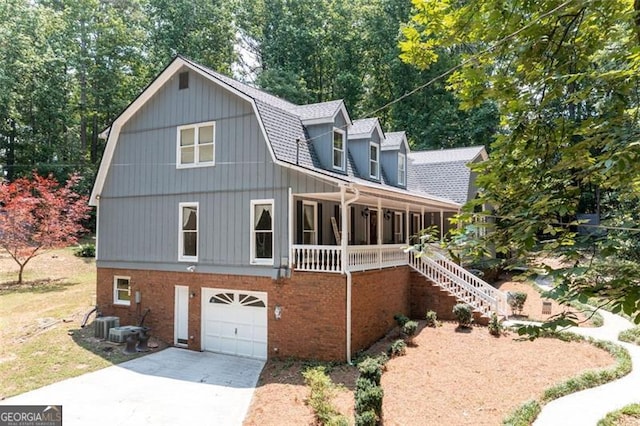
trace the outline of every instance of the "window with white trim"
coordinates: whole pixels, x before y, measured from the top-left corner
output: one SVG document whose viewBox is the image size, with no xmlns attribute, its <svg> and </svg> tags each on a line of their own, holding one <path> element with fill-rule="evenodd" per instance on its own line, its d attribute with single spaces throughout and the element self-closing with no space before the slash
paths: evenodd
<svg viewBox="0 0 640 426">
<path fill-rule="evenodd" d="M 214 165 L 215 153 L 215 122 L 206 122 L 193 125 L 179 126 L 177 129 L 177 168 L 183 168 L 201 166 L 209 166 Z"/>
<path fill-rule="evenodd" d="M 309 201 L 303 201 L 302 223 L 303 231 L 303 244 L 313 245 L 317 245 L 317 203 Z"/>
<path fill-rule="evenodd" d="M 406 185 L 406 158 L 405 154 L 399 153 L 398 154 L 398 184 L 401 185 Z"/>
<path fill-rule="evenodd" d="M 370 145 L 370 177 L 377 179 L 379 178 L 379 148 L 378 144 L 371 142 Z"/>
<path fill-rule="evenodd" d="M 113 292 L 114 304 L 118 305 L 122 305 L 129 306 L 131 300 L 130 281 L 130 277 L 120 276 L 114 276 L 114 288 Z"/>
<path fill-rule="evenodd" d="M 180 203 L 179 206 L 179 251 L 178 255 L 179 261 L 198 261 L 198 203 Z"/>
<path fill-rule="evenodd" d="M 394 243 L 399 244 L 404 242 L 402 236 L 403 238 L 403 227 L 404 225 L 401 212 L 394 212 Z"/>
<path fill-rule="evenodd" d="M 333 168 L 341 170 L 344 170 L 345 156 L 344 152 L 345 146 L 345 133 L 342 129 L 334 128 L 333 133 Z"/>
<path fill-rule="evenodd" d="M 273 265 L 274 215 L 274 199 L 267 200 L 251 200 L 251 263 L 258 264 L 266 264 Z"/>
</svg>

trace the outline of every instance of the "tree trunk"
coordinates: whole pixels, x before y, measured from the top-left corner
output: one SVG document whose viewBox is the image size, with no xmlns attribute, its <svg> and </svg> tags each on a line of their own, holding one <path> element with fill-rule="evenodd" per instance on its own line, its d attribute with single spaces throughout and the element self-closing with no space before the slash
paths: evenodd
<svg viewBox="0 0 640 426">
<path fill-rule="evenodd" d="M 22 284 L 23 280 L 23 272 L 26 265 L 26 262 L 18 265 L 20 266 L 18 277 L 18 280 L 17 285 Z"/>
</svg>

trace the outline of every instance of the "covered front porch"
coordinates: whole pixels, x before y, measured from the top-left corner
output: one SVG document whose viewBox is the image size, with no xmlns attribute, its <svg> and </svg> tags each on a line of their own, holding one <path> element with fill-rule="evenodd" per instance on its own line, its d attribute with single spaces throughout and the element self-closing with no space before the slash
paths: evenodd
<svg viewBox="0 0 640 426">
<path fill-rule="evenodd" d="M 405 192 L 342 187 L 340 192 L 301 194 L 291 194 L 290 230 L 291 242 L 290 267 L 299 271 L 342 273 L 346 271 L 360 271 L 405 265 L 409 263 L 409 256 L 402 248 L 416 242 L 419 231 L 428 227 L 436 226 L 439 238 L 443 238 L 452 227 L 448 220 L 459 212 L 460 205 L 447 200 L 418 195 L 414 196 Z"/>
</svg>

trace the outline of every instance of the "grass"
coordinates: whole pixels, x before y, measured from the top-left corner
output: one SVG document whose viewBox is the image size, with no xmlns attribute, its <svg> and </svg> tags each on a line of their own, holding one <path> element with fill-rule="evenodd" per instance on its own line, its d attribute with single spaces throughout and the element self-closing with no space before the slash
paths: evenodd
<svg viewBox="0 0 640 426">
<path fill-rule="evenodd" d="M 6 253 L 0 252 L 0 294 L 0 332 L 3 342 L 0 346 L 0 398 L 13 396 L 52 383 L 127 360 L 133 357 L 120 354 L 121 350 L 103 351 L 92 343 L 93 327 L 80 329 L 80 320 L 95 304 L 96 267 L 93 259 L 78 258 L 73 255 L 73 247 L 45 253 L 33 259 L 25 270 L 24 284 L 18 287 L 14 284 L 17 274 L 17 266 Z"/>
<path fill-rule="evenodd" d="M 640 345 L 640 326 L 636 326 L 632 328 L 621 332 L 618 337 L 620 341 L 622 341 L 638 345 Z"/>
<path fill-rule="evenodd" d="M 634 418 L 640 420 L 640 403 L 628 405 L 619 410 L 609 413 L 603 419 L 598 422 L 597 426 L 615 426 L 621 423 L 624 417 L 629 417 Z"/>
<path fill-rule="evenodd" d="M 540 400 L 529 400 L 516 409 L 503 421 L 503 425 L 516 426 L 524 426 L 532 424 L 541 411 L 541 407 L 553 400 L 572 393 L 602 385 L 617 379 L 629 373 L 632 368 L 631 358 L 627 350 L 618 345 L 608 342 L 587 338 L 567 332 L 563 333 L 549 333 L 548 337 L 554 337 L 569 341 L 587 341 L 597 347 L 605 350 L 615 357 L 616 365 L 610 368 L 593 371 L 588 371 L 578 376 L 546 389 Z"/>
</svg>

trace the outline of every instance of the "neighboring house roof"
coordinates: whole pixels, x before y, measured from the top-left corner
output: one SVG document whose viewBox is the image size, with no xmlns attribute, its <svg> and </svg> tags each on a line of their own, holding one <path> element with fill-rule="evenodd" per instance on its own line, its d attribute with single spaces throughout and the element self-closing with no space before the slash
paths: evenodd
<svg viewBox="0 0 640 426">
<path fill-rule="evenodd" d="M 388 132 L 385 134 L 385 138 L 381 145 L 381 151 L 395 150 L 399 150 L 404 143 L 407 154 L 410 150 L 407 140 L 406 133 L 407 132 L 401 131 L 397 132 Z"/>
<path fill-rule="evenodd" d="M 352 124 L 342 100 L 299 106 L 223 75 L 178 55 L 145 90 L 115 119 L 110 128 L 105 150 L 91 196 L 90 203 L 95 206 L 102 190 L 121 128 L 172 76 L 185 66 L 197 72 L 202 76 L 234 93 L 252 104 L 273 159 L 274 163 L 335 182 L 351 183 L 366 188 L 391 192 L 403 197 L 417 197 L 450 208 L 458 208 L 457 202 L 423 191 L 421 187 L 403 189 L 386 184 L 386 179 L 381 183 L 376 183 L 360 177 L 350 155 L 347 156 L 346 174 L 339 173 L 322 168 L 317 155 L 303 125 L 303 121 L 333 119 L 342 110 L 349 125 L 377 127 L 384 138 L 377 119 L 358 120 Z"/>
<path fill-rule="evenodd" d="M 416 151 L 409 153 L 408 180 L 408 188 L 425 192 L 463 204 L 468 201 L 472 177 L 471 171 L 468 164 L 479 158 L 486 159 L 487 155 L 483 146 L 443 150 L 421 151 Z"/>
</svg>

